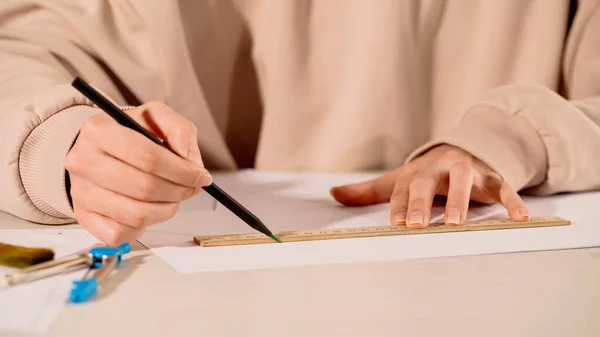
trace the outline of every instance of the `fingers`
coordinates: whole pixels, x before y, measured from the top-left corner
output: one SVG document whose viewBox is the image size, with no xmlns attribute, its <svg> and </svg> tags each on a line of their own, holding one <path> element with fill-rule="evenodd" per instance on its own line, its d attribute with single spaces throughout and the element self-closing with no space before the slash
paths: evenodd
<svg viewBox="0 0 600 337">
<path fill-rule="evenodd" d="M 508 212 L 510 219 L 517 221 L 527 221 L 531 218 L 524 202 L 517 192 L 512 189 L 508 184 L 504 183 L 501 188 L 499 202 L 504 205 Z"/>
<path fill-rule="evenodd" d="M 81 224 L 98 238 L 110 244 L 115 244 L 140 237 L 143 229 L 152 224 L 162 222 L 174 216 L 180 202 L 192 196 L 202 187 L 212 183 L 212 178 L 204 167 L 197 142 L 197 130 L 193 123 L 175 112 L 165 104 L 153 102 L 126 112 L 154 134 L 168 142 L 171 151 L 155 143 L 133 130 L 123 127 L 105 114 L 99 114 L 89 118 L 84 124 L 74 145 L 65 158 L 64 165 L 70 174 L 71 182 L 70 190 L 76 215 Z"/>
<path fill-rule="evenodd" d="M 447 198 L 444 220 L 447 225 L 460 225 L 466 222 L 470 199 L 486 203 L 499 202 L 505 206 L 512 220 L 525 221 L 530 219 L 525 203 L 514 189 L 509 186 L 502 178 L 487 165 L 462 149 L 449 145 L 443 145 L 432 149 L 410 163 L 388 174 L 369 181 L 333 188 L 331 192 L 335 199 L 346 206 L 361 206 L 374 204 L 390 200 L 390 224 L 404 224 L 412 228 L 423 228 L 429 225 L 433 201 L 436 194 L 446 194 Z"/>
<path fill-rule="evenodd" d="M 530 215 L 524 202 L 517 192 L 497 174 L 494 172 L 490 172 L 483 177 L 484 190 L 486 194 L 496 201 L 502 204 L 507 210 L 510 219 L 516 221 L 526 221 L 530 219 Z"/>
<path fill-rule="evenodd" d="M 389 200 L 394 188 L 396 177 L 399 173 L 398 169 L 375 179 L 353 184 L 335 187 L 330 191 L 335 200 L 347 206 L 365 206 L 385 202 Z"/>
<path fill-rule="evenodd" d="M 111 120 L 109 116 L 97 115 L 88 119 L 81 129 L 80 137 L 65 159 L 65 166 L 69 165 L 72 169 L 77 165 L 87 166 L 80 169 L 87 170 L 89 165 L 94 165 L 80 158 L 81 152 L 89 151 L 91 147 L 95 147 L 108 154 L 140 170 L 160 177 L 164 179 L 180 185 L 194 187 L 200 185 L 204 186 L 211 183 L 212 179 L 205 169 L 172 153 L 168 150 L 150 141 L 140 134 L 122 126 Z M 84 149 L 78 150 L 82 143 L 89 145 Z"/>
<path fill-rule="evenodd" d="M 72 182 L 71 194 L 76 201 L 75 205 L 89 212 L 103 215 L 122 225 L 136 229 L 142 229 L 150 225 L 166 221 L 171 218 L 176 214 L 178 207 L 178 203 L 158 203 L 144 202 L 130 198 L 116 193 L 98 186 L 76 175 L 71 176 Z"/>
<path fill-rule="evenodd" d="M 473 182 L 473 169 L 469 162 L 461 162 L 452 166 L 449 171 L 449 183 L 445 213 L 444 222 L 449 225 L 456 225 L 463 224 L 466 219 Z"/>
<path fill-rule="evenodd" d="M 71 174 L 88 180 L 94 184 L 122 195 L 142 201 L 155 202 L 178 202 L 187 199 L 195 194 L 197 187 L 192 187 L 180 185 L 151 174 L 142 171 L 102 152 L 93 147 L 84 145 L 90 143 L 81 143 L 77 145 L 83 149 L 78 149 L 76 161 L 67 161 L 66 166 Z"/>
<path fill-rule="evenodd" d="M 130 243 L 141 237 L 143 230 L 121 225 L 114 220 L 105 216 L 85 210 L 85 209 L 74 205 L 74 211 L 78 222 L 89 232 L 101 241 L 109 245 L 114 246 L 127 242 Z"/>
<path fill-rule="evenodd" d="M 410 176 L 404 175 L 399 175 L 396 181 L 393 193 L 390 199 L 390 224 L 395 225 L 404 225 L 406 222 L 408 205 L 409 203 L 409 194 Z"/>
<path fill-rule="evenodd" d="M 141 120 L 153 130 L 156 134 L 160 134 L 168 143 L 173 150 L 182 157 L 189 159 L 200 167 L 204 167 L 198 146 L 197 133 L 197 129 L 194 123 L 174 111 L 167 105 L 161 102 L 150 102 L 132 110 L 131 113 Z"/>
<path fill-rule="evenodd" d="M 440 181 L 441 172 L 432 170 L 414 175 L 409 186 L 409 200 L 407 210 L 406 226 L 412 228 L 424 228 L 428 226 L 430 219 L 433 200 L 438 185 Z"/>
</svg>

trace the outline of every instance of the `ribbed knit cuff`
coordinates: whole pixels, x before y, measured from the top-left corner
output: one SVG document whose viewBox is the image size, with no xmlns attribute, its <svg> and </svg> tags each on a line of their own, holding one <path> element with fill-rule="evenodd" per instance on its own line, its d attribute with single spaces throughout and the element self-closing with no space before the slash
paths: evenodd
<svg viewBox="0 0 600 337">
<path fill-rule="evenodd" d="M 102 110 L 84 105 L 76 105 L 55 113 L 32 131 L 23 144 L 19 159 L 19 171 L 24 188 L 31 201 L 40 211 L 57 218 L 74 218 L 74 214 L 69 202 L 67 191 L 65 187 L 65 171 L 63 162 L 75 139 L 81 126 L 88 118 Z"/>
</svg>

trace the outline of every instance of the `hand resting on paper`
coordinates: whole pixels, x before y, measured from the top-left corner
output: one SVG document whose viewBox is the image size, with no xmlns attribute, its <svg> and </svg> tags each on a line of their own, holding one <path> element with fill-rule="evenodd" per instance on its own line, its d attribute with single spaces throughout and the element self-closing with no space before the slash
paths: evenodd
<svg viewBox="0 0 600 337">
<path fill-rule="evenodd" d="M 92 116 L 85 122 L 75 143 L 65 159 L 64 165 L 70 176 L 70 193 L 76 218 L 83 227 L 99 239 L 109 244 L 114 245 L 134 240 L 141 236 L 145 227 L 167 220 L 175 215 L 180 202 L 198 193 L 202 187 L 211 184 L 212 178 L 204 167 L 197 142 L 197 131 L 195 125 L 163 103 L 152 102 L 126 112 L 139 123 L 160 138 L 164 139 L 179 156 L 145 138 L 143 135 L 120 125 L 108 115 L 103 113 Z"/>
<path fill-rule="evenodd" d="M 431 209 L 435 194 L 447 196 L 444 221 L 447 225 L 459 225 L 465 222 L 470 200 L 488 204 L 499 202 L 506 208 L 511 220 L 522 221 L 529 219 L 528 211 L 521 197 L 501 177 L 488 166 L 462 149 L 449 145 L 440 145 L 430 150 L 413 161 L 373 180 L 332 188 L 332 194 L 337 201 L 347 206 L 363 206 L 390 201 L 390 224 L 405 224 L 409 227 L 416 228 L 427 227 L 430 221 Z"/>
</svg>

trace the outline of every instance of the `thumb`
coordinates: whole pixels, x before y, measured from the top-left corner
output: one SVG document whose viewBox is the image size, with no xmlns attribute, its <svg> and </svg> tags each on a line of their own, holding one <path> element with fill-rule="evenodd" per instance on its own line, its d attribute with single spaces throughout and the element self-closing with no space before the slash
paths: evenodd
<svg viewBox="0 0 600 337">
<path fill-rule="evenodd" d="M 346 206 L 356 207 L 357 206 L 364 206 L 376 204 L 389 201 L 389 200 L 394 188 L 396 173 L 393 172 L 374 179 L 347 185 L 333 187 L 330 191 L 335 200 Z"/>
</svg>

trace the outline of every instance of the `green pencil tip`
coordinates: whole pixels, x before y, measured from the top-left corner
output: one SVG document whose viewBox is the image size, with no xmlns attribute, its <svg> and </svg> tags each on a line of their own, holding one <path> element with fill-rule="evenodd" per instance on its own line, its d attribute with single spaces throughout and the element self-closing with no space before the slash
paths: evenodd
<svg viewBox="0 0 600 337">
<path fill-rule="evenodd" d="M 270 237 L 271 238 L 276 241 L 276 242 L 281 243 L 281 242 L 275 235 L 271 234 Z"/>
</svg>

